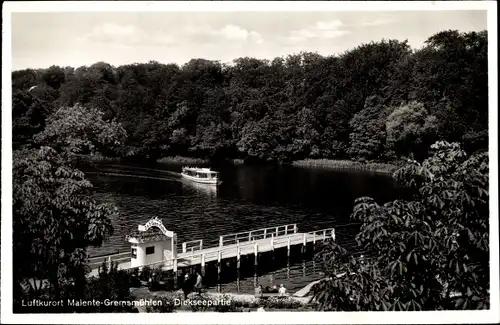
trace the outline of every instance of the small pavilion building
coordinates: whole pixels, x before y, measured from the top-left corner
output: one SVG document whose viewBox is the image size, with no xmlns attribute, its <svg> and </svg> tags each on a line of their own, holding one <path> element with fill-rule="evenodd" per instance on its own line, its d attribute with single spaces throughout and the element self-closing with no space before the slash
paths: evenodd
<svg viewBox="0 0 500 325">
<path fill-rule="evenodd" d="M 144 225 L 139 225 L 138 230 L 130 234 L 126 238 L 131 245 L 131 263 L 130 267 L 140 267 L 148 265 L 153 267 L 160 266 L 165 266 L 172 265 L 174 260 L 177 258 L 177 235 L 173 232 L 166 229 L 161 220 L 157 217 L 153 217 Z"/>
</svg>

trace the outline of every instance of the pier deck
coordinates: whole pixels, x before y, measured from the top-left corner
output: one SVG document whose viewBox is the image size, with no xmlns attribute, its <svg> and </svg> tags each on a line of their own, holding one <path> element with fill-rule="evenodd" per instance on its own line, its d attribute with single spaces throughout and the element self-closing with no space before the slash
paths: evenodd
<svg viewBox="0 0 500 325">
<path fill-rule="evenodd" d="M 289 255 L 291 246 L 301 245 L 305 246 L 309 243 L 313 243 L 326 240 L 333 237 L 335 240 L 334 228 L 330 228 L 304 233 L 299 233 L 296 224 L 275 227 L 267 228 L 257 230 L 220 236 L 218 246 L 209 247 L 203 248 L 203 240 L 196 240 L 182 243 L 179 248 L 180 251 L 175 259 L 169 258 L 154 263 L 146 264 L 150 266 L 162 267 L 164 269 L 177 271 L 179 267 L 186 267 L 200 265 L 203 269 L 206 263 L 216 261 L 220 263 L 223 259 L 235 258 L 239 260 L 240 256 L 249 255 L 253 255 L 258 256 L 259 253 L 273 251 L 273 250 L 286 247 Z M 105 261 L 106 263 L 117 262 L 119 269 L 131 269 L 130 256 L 130 252 L 126 252 L 100 257 L 96 257 L 89 259 L 89 265 L 92 270 L 90 276 L 97 275 L 97 268 Z"/>
</svg>

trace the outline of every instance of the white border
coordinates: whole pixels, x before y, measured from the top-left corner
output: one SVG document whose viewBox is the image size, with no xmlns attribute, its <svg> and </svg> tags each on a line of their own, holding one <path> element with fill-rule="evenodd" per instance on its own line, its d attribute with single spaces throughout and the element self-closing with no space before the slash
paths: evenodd
<svg viewBox="0 0 500 325">
<path fill-rule="evenodd" d="M 283 324 L 304 324 L 313 322 L 319 324 L 344 323 L 356 323 L 360 324 L 375 323 L 393 324 L 402 323 L 414 324 L 421 323 L 496 323 L 500 321 L 498 245 L 498 195 L 497 110 L 498 106 L 497 27 L 497 8 L 496 1 L 396 2 L 345 2 L 308 1 L 294 2 L 253 2 L 233 1 L 214 2 L 210 1 L 180 2 L 79 2 L 67 1 L 65 2 L 4 2 L 2 34 L 2 190 L 1 258 L 1 291 L 3 298 L 1 302 L 1 320 L 5 323 L 16 323 L 67 324 L 76 323 L 87 324 L 90 320 L 97 324 L 121 323 L 125 324 L 152 323 L 184 324 L 229 324 L 233 323 L 250 324 L 264 323 Z M 206 313 L 142 314 L 108 314 L 20 315 L 12 315 L 12 254 L 11 250 L 12 234 L 12 207 L 10 203 L 12 199 L 11 96 L 11 12 L 29 12 L 126 11 L 250 11 L 410 11 L 412 10 L 487 10 L 489 45 L 489 87 L 490 191 L 490 253 L 491 311 L 402 312 L 358 312 L 354 313 L 338 312 L 249 313 L 244 316 L 238 313 L 230 314 Z"/>
</svg>

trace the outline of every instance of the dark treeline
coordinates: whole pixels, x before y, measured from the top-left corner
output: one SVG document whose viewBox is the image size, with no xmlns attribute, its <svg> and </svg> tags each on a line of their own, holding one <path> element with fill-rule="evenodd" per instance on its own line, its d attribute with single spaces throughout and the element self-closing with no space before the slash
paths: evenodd
<svg viewBox="0 0 500 325">
<path fill-rule="evenodd" d="M 46 120 L 61 108 L 78 105 L 103 112 L 103 120 L 119 122 L 126 131 L 126 140 L 117 148 L 110 148 L 105 155 L 153 159 L 177 155 L 200 158 L 240 158 L 250 161 L 288 162 L 299 159 L 318 158 L 389 161 L 402 157 L 426 158 L 429 145 L 438 140 L 461 143 L 468 152 L 486 149 L 488 144 L 488 106 L 487 31 L 461 33 L 449 30 L 438 33 L 429 38 L 422 49 L 412 50 L 407 41 L 387 40 L 365 44 L 337 56 L 323 56 L 313 53 L 300 53 L 269 61 L 246 57 L 237 59 L 230 65 L 196 58 L 182 66 L 153 62 L 115 67 L 103 62 L 79 68 L 53 66 L 47 69 L 35 70 L 29 69 L 13 72 L 13 140 L 15 146 L 33 143 L 34 135 L 45 129 Z"/>
</svg>

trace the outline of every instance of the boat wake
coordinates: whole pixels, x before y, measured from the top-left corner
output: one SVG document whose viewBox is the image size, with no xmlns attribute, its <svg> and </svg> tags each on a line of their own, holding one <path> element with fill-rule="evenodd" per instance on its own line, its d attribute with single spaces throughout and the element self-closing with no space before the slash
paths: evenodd
<svg viewBox="0 0 500 325">
<path fill-rule="evenodd" d="M 100 172 L 86 172 L 86 174 L 103 175 L 113 176 L 124 177 L 129 177 L 147 179 L 151 179 L 164 181 L 175 182 L 180 182 L 180 179 L 175 179 L 162 177 L 158 177 L 141 175 L 137 175 L 120 173 Z"/>
<path fill-rule="evenodd" d="M 107 167 L 119 169 L 138 170 L 150 171 L 159 173 L 163 173 L 172 175 L 179 176 L 182 174 L 180 173 L 167 170 L 159 169 L 148 168 L 132 166 L 116 165 L 102 165 L 101 167 L 105 168 Z"/>
</svg>

